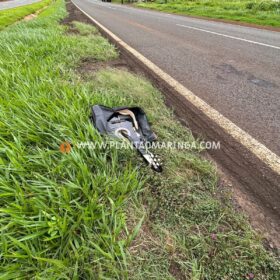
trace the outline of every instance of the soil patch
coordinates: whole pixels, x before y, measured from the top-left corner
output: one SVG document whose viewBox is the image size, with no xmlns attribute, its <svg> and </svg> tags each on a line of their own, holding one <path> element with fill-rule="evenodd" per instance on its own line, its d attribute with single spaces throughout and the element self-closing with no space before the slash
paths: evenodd
<svg viewBox="0 0 280 280">
<path fill-rule="evenodd" d="M 36 11 L 35 13 L 27 15 L 28 16 L 25 16 L 23 20 L 27 21 L 31 20 L 35 18 L 44 10 L 49 6 L 47 6 L 43 8 Z"/>
<path fill-rule="evenodd" d="M 89 73 L 96 72 L 102 69 L 113 68 L 114 68 L 127 71 L 131 71 L 130 67 L 129 66 L 125 60 L 121 57 L 120 58 L 110 61 L 102 62 L 104 61 L 96 61 L 89 58 L 87 58 L 83 59 L 77 69 L 80 74 L 81 72 L 82 76 L 86 76 Z"/>
<path fill-rule="evenodd" d="M 186 280 L 186 278 L 184 274 L 181 270 L 180 265 L 175 262 L 176 261 L 171 261 L 171 263 L 169 269 L 170 274 L 172 274 L 173 275 L 175 279 L 180 280 Z"/>
<path fill-rule="evenodd" d="M 28 21 L 33 19 L 37 17 L 37 14 L 31 14 L 29 15 L 28 15 L 25 17 L 24 18 L 25 21 Z"/>
</svg>

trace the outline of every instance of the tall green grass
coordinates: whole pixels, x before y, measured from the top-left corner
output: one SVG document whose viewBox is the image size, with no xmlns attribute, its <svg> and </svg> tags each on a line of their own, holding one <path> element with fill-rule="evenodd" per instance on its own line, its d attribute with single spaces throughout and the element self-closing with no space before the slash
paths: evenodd
<svg viewBox="0 0 280 280">
<path fill-rule="evenodd" d="M 42 0 L 40 2 L 28 5 L 6 10 L 0 11 L 0 30 L 6 27 L 7 26 L 12 24 L 22 19 L 26 16 L 30 14 L 32 14 L 39 10 L 43 8 L 47 5 L 51 3 L 52 0 Z"/>
<path fill-rule="evenodd" d="M 199 150 L 181 151 L 158 151 L 165 160 L 165 172 L 160 175 L 154 174 L 138 157 L 134 151 L 111 148 L 79 149 L 75 146 L 78 142 L 91 141 L 100 143 L 104 141 L 89 121 L 90 105 L 103 104 L 108 106 L 137 105 L 144 107 L 155 130 L 161 140 L 195 141 L 190 132 L 180 126 L 174 119 L 172 113 L 165 107 L 161 94 L 146 81 L 125 71 L 113 70 L 103 70 L 83 76 L 79 75 L 77 69 L 82 66 L 82 60 L 93 63 L 117 58 L 117 52 L 93 27 L 76 22 L 72 24 L 81 34 L 67 32 L 59 23 L 66 14 L 63 1 L 57 1 L 47 8 L 37 19 L 11 26 L 0 32 L 0 229 L 0 279 L 175 279 L 170 267 L 174 262 L 178 270 L 189 279 L 243 279 L 250 271 L 260 279 L 279 279 L 279 266 L 273 256 L 265 251 L 259 240 L 242 217 L 234 212 L 227 200 L 223 203 L 215 197 L 217 180 L 214 167 L 199 156 Z M 66 140 L 74 146 L 69 154 L 59 152 L 60 144 Z M 214 232 L 216 236 L 215 241 L 211 236 Z"/>
<path fill-rule="evenodd" d="M 125 217 L 122 208 L 127 198 L 127 193 L 140 187 L 137 170 L 130 163 L 118 164 L 125 161 L 116 151 L 90 150 L 74 150 L 69 154 L 62 154 L 59 150 L 59 145 L 65 141 L 71 142 L 88 140 L 100 142 L 101 138 L 91 125 L 89 119 L 89 106 L 103 101 L 103 92 L 94 92 L 90 86 L 79 81 L 72 70 L 81 57 L 91 57 L 98 61 L 117 57 L 117 53 L 111 45 L 99 35 L 81 36 L 66 36 L 63 29 L 57 22 L 67 15 L 62 1 L 58 1 L 42 14 L 38 19 L 7 28 L 0 33 L 0 97 L 0 198 L 0 228 L 1 232 L 0 247 L 1 279 L 89 279 L 108 277 L 115 278 L 125 273 L 125 256 L 124 251 L 129 241 L 129 234 L 125 229 Z"/>
<path fill-rule="evenodd" d="M 181 14 L 210 17 L 211 18 L 224 19 L 263 25 L 279 27 L 280 25 L 280 2 L 271 0 L 229 0 L 225 1 L 219 0 L 158 0 L 154 1 L 136 4 L 140 7 L 149 8 L 169 12 Z"/>
</svg>

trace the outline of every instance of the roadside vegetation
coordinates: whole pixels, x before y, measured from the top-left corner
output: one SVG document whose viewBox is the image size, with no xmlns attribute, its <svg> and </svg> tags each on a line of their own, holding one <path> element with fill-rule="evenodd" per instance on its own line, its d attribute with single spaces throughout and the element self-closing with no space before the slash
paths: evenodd
<svg viewBox="0 0 280 280">
<path fill-rule="evenodd" d="M 156 0 L 149 2 L 140 2 L 136 5 L 144 8 L 148 8 L 166 12 L 188 15 L 208 17 L 210 18 L 231 20 L 269 26 L 280 27 L 280 1 L 266 0 L 229 0 L 225 1 L 221 0 Z"/>
<path fill-rule="evenodd" d="M 22 19 L 26 16 L 34 13 L 39 10 L 43 8 L 52 2 L 52 0 L 42 0 L 42 1 L 32 4 L 19 7 L 0 11 L 0 30 L 8 26 L 9 25 L 14 23 Z"/>
<path fill-rule="evenodd" d="M 161 141 L 182 141 L 198 143 L 187 130 L 178 123 L 164 104 L 163 97 L 148 81 L 125 70 L 107 68 L 105 64 L 118 59 L 118 52 L 93 26 L 75 21 L 61 21 L 67 16 L 64 1 L 58 0 L 41 13 L 36 19 L 11 26 L 0 32 L 0 229 L 0 279 L 134 279 L 280 279 L 279 259 L 264 249 L 261 238 L 254 233 L 245 218 L 233 209 L 227 189 L 218 187 L 215 167 L 200 156 L 201 151 L 196 147 L 187 150 L 158 150 L 165 163 L 163 174 L 156 174 L 148 168 L 134 151 L 111 148 L 79 149 L 76 144 L 87 141 L 100 142 L 105 141 L 93 127 L 89 119 L 90 105 L 101 104 L 108 106 L 137 105 L 144 108 L 155 131 Z M 71 143 L 72 149 L 70 153 L 63 153 L 58 149 L 64 141 Z"/>
</svg>

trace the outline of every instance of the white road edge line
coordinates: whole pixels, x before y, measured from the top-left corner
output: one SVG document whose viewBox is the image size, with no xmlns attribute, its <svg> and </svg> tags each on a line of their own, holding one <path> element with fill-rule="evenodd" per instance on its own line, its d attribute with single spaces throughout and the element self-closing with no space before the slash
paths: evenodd
<svg viewBox="0 0 280 280">
<path fill-rule="evenodd" d="M 181 24 L 176 24 L 176 26 L 178 26 L 191 29 L 200 31 L 216 35 L 224 37 L 229 38 L 246 42 L 254 44 L 268 47 L 276 49 L 280 49 L 280 47 L 267 44 L 250 40 L 249 40 L 242 38 L 237 37 L 224 34 L 211 31 L 199 28 L 194 27 Z"/>
<path fill-rule="evenodd" d="M 226 132 L 233 137 L 236 141 L 240 143 L 245 147 L 268 166 L 275 172 L 280 176 L 280 157 L 278 156 L 261 143 L 254 138 L 229 120 L 212 107 L 181 84 L 137 51 L 131 47 L 109 30 L 93 18 L 72 1 L 73 4 L 82 12 L 92 20 L 95 24 L 120 45 L 142 62 L 146 67 L 152 71 L 162 79 L 163 79 L 175 90 L 180 94 L 189 102 L 208 117 L 210 119 L 217 124 Z"/>
</svg>

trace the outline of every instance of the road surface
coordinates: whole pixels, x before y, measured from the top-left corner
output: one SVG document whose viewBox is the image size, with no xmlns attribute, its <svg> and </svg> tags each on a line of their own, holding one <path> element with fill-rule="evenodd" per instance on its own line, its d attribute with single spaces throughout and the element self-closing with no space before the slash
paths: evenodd
<svg viewBox="0 0 280 280">
<path fill-rule="evenodd" d="M 0 10 L 10 9 L 13 8 L 26 5 L 34 3 L 41 1 L 42 0 L 8 0 L 10 1 L 0 2 Z"/>
<path fill-rule="evenodd" d="M 140 9 L 92 0 L 73 0 L 77 5 L 119 37 L 149 59 L 166 72 L 233 122 L 275 153 L 280 156 L 280 32 L 271 31 L 175 15 Z"/>
</svg>

